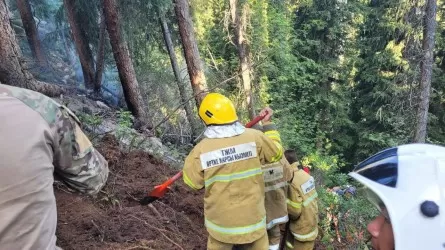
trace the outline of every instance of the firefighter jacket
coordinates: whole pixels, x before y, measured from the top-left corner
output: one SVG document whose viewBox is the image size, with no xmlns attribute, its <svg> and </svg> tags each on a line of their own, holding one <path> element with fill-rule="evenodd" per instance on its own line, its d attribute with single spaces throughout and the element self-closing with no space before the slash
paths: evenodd
<svg viewBox="0 0 445 250">
<path fill-rule="evenodd" d="M 266 232 L 266 217 L 264 201 L 265 197 L 264 181 L 261 166 L 265 164 L 275 162 L 281 159 L 283 153 L 279 133 L 275 130 L 269 130 L 266 135 L 259 131 L 242 127 L 242 129 L 239 128 L 240 124 L 226 126 L 209 126 L 205 132 L 206 138 L 199 142 L 186 158 L 183 171 L 183 178 L 185 183 L 194 189 L 200 189 L 205 187 L 204 206 L 205 223 L 207 230 L 212 237 L 221 242 L 235 244 L 243 244 L 250 243 L 263 237 Z M 222 136 L 224 130 L 228 131 L 226 137 Z"/>
<path fill-rule="evenodd" d="M 286 200 L 287 188 L 287 184 L 291 179 L 293 175 L 293 170 L 285 157 L 282 157 L 280 161 L 268 164 L 262 166 L 265 185 L 265 198 L 266 220 L 268 230 L 276 225 L 286 223 L 288 220 L 288 214 Z M 267 133 L 275 128 L 266 125 L 262 126 L 257 124 L 253 128 Z"/>
<path fill-rule="evenodd" d="M 288 220 L 288 214 L 286 200 L 286 195 L 288 187 L 287 184 L 291 179 L 293 174 L 290 165 L 283 156 L 280 161 L 273 163 L 267 164 L 262 166 L 265 185 L 265 202 L 267 229 L 271 229 L 275 225 L 286 223 Z"/>
<path fill-rule="evenodd" d="M 295 166 L 294 171 L 294 175 L 288 190 L 288 197 L 287 201 L 290 220 L 290 230 L 295 239 L 299 241 L 314 241 L 318 234 L 318 195 L 315 188 L 315 182 L 313 177 L 309 175 L 303 170 L 298 170 Z"/>
</svg>

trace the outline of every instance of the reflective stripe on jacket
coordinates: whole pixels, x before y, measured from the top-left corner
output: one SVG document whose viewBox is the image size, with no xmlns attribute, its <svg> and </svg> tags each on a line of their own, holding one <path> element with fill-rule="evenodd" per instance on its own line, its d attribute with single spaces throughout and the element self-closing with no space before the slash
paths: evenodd
<svg viewBox="0 0 445 250">
<path fill-rule="evenodd" d="M 314 241 L 318 234 L 318 195 L 315 188 L 315 182 L 313 177 L 309 175 L 303 170 L 299 170 L 295 167 L 293 178 L 288 190 L 288 197 L 287 201 L 290 220 L 290 230 L 295 239 L 301 241 Z"/>
<path fill-rule="evenodd" d="M 284 151 L 283 149 L 280 135 L 274 123 L 268 122 L 266 123 L 264 123 L 262 127 L 262 130 L 266 136 L 273 140 L 275 144 L 279 149 L 279 153 L 272 159 L 272 162 L 276 162 L 280 160 L 282 158 Z"/>
<path fill-rule="evenodd" d="M 268 230 L 276 225 L 286 223 L 288 220 L 288 215 L 286 202 L 287 184 L 291 179 L 293 175 L 292 168 L 285 158 L 281 154 L 281 158 L 279 161 L 269 164 L 263 165 L 262 167 L 265 185 L 265 201 L 267 228 Z M 264 132 L 267 136 L 273 140 L 281 147 L 281 139 L 275 125 L 268 123 L 263 126 L 259 125 L 254 126 L 254 128 Z"/>
<path fill-rule="evenodd" d="M 184 183 L 195 189 L 205 188 L 204 205 L 205 225 L 210 235 L 217 240 L 225 243 L 238 244 L 244 244 L 252 242 L 264 236 L 266 232 L 266 216 L 264 204 L 265 193 L 263 175 L 261 166 L 274 161 L 282 155 L 282 147 L 276 147 L 279 139 L 272 140 L 259 131 L 252 129 L 246 129 L 242 134 L 226 138 L 205 138 L 190 152 L 185 161 L 183 172 Z"/>
<path fill-rule="evenodd" d="M 288 220 L 288 214 L 286 201 L 287 185 L 288 181 L 290 181 L 292 177 L 292 171 L 290 165 L 284 157 L 280 161 L 262 166 L 263 173 L 265 185 L 265 203 L 267 222 L 267 229 L 271 229 L 275 225 L 286 223 Z"/>
</svg>

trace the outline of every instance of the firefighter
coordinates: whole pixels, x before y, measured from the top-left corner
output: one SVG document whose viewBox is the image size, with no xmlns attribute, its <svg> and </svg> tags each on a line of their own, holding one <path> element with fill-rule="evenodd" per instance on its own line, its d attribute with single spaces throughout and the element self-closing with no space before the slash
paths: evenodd
<svg viewBox="0 0 445 250">
<path fill-rule="evenodd" d="M 288 184 L 292 177 L 292 170 L 290 165 L 284 157 L 278 162 L 265 165 L 262 166 L 264 174 L 265 188 L 265 203 L 267 222 L 267 230 L 269 242 L 269 250 L 278 250 L 281 238 L 280 224 L 282 225 L 289 221 L 286 199 Z"/>
<path fill-rule="evenodd" d="M 445 248 L 445 225 L 444 221 L 445 195 L 445 147 L 425 144 L 408 144 L 384 150 L 372 156 L 359 164 L 349 175 L 364 185 L 367 198 L 380 210 L 380 214 L 368 224 L 367 228 L 372 237 L 373 250 L 411 250 L 426 249 L 437 250 Z"/>
<path fill-rule="evenodd" d="M 318 235 L 318 195 L 315 186 L 314 178 L 304 171 L 305 170 L 298 169 L 295 151 L 287 150 L 285 156 L 293 168 L 293 176 L 288 189 L 288 198 L 287 200 L 289 216 L 289 225 L 287 235 L 285 242 L 287 249 L 300 250 L 310 250 L 314 249 L 315 240 Z"/>
<path fill-rule="evenodd" d="M 269 250 L 278 250 L 281 238 L 280 225 L 285 224 L 288 220 L 288 215 L 286 199 L 288 185 L 286 184 L 292 179 L 293 172 L 291 167 L 285 157 L 282 157 L 280 161 L 268 164 L 262 166 L 265 185 L 265 205 L 266 213 L 267 231 L 269 243 Z M 263 131 L 264 127 L 260 125 L 255 125 L 253 128 Z"/>
<path fill-rule="evenodd" d="M 204 134 L 205 138 L 195 146 L 185 160 L 183 171 L 183 180 L 190 187 L 197 190 L 205 188 L 204 205 L 205 225 L 209 234 L 207 249 L 214 250 L 226 249 L 230 250 L 235 246 L 242 249 L 268 250 L 268 239 L 266 231 L 265 188 L 261 166 L 265 164 L 279 161 L 283 153 L 280 136 L 271 120 L 273 112 L 270 108 L 264 108 L 259 115 L 267 114 L 262 120 L 265 132 L 247 128 L 240 124 L 233 103 L 226 97 L 217 93 L 209 93 L 203 100 L 199 109 L 199 116 L 207 126 Z"/>
</svg>

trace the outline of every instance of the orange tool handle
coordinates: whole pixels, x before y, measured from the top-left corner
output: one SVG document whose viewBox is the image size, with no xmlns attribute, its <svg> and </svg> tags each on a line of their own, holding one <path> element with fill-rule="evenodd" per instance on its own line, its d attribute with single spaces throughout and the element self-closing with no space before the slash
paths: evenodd
<svg viewBox="0 0 445 250">
<path fill-rule="evenodd" d="M 182 176 L 182 170 L 176 174 L 165 182 L 160 185 L 160 186 L 164 187 L 168 187 L 169 186 L 178 179 Z"/>
</svg>

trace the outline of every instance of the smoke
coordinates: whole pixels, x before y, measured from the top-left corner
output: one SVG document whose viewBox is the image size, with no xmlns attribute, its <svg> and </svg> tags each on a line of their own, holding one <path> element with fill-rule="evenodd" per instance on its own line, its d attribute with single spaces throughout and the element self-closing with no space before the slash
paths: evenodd
<svg viewBox="0 0 445 250">
<path fill-rule="evenodd" d="M 106 67 L 104 71 L 104 74 L 102 80 L 102 96 L 107 100 L 113 105 L 115 106 L 119 106 L 119 102 L 123 97 L 123 92 L 121 84 L 119 78 L 117 69 L 114 65 L 111 67 Z"/>
<path fill-rule="evenodd" d="M 82 89 L 86 89 L 82 68 L 75 46 L 69 34 L 69 26 L 64 25 L 60 26 L 56 25 L 56 19 L 55 14 L 61 6 L 62 2 L 59 0 L 46 0 L 46 6 L 52 14 L 40 19 L 36 17 L 35 19 L 39 37 L 46 51 L 46 55 L 52 55 L 47 58 L 56 67 L 52 67 L 62 74 L 61 80 L 67 84 L 73 84 Z M 105 66 L 102 79 L 102 87 L 100 93 L 101 97 L 107 101 L 109 105 L 119 107 L 123 101 L 123 92 L 116 66 L 114 64 Z"/>
</svg>

